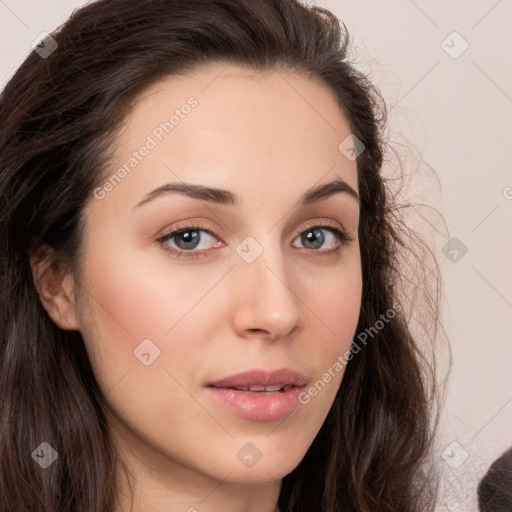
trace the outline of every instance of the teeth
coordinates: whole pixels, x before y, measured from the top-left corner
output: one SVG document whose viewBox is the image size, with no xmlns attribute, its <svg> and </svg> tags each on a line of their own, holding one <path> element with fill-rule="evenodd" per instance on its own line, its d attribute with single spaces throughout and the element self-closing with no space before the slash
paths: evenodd
<svg viewBox="0 0 512 512">
<path fill-rule="evenodd" d="M 283 390 L 285 391 L 291 387 L 291 385 L 282 386 L 282 385 L 265 386 L 257 385 L 259 386 L 241 387 L 242 386 L 234 388 L 235 389 L 243 391 L 262 392 L 273 392 Z"/>
<path fill-rule="evenodd" d="M 272 386 L 266 386 L 265 389 L 267 391 L 277 391 L 282 389 L 284 387 L 281 385 L 276 385 Z"/>
<path fill-rule="evenodd" d="M 251 391 L 261 392 L 266 390 L 265 386 L 250 386 L 249 389 Z"/>
</svg>

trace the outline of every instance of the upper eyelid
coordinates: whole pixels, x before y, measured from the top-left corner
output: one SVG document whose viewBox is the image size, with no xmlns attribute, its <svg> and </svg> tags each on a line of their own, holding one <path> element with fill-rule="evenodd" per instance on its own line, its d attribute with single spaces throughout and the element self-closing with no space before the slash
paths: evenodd
<svg viewBox="0 0 512 512">
<path fill-rule="evenodd" d="M 166 238 L 173 234 L 187 230 L 202 230 L 206 231 L 213 236 L 218 237 L 217 230 L 206 224 L 200 221 L 195 222 L 196 221 L 184 221 L 176 226 L 163 231 L 159 238 Z M 333 228 L 338 229 L 343 232 L 348 236 L 351 235 L 341 222 L 332 220 L 316 220 L 308 223 L 303 227 L 298 230 L 294 230 L 294 237 L 295 237 L 301 234 L 305 231 L 314 227 L 327 228 Z"/>
</svg>

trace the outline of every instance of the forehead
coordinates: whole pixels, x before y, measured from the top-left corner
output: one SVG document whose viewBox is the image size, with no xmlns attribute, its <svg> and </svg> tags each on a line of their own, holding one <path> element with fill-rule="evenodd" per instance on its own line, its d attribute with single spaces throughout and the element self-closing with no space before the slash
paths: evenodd
<svg viewBox="0 0 512 512">
<path fill-rule="evenodd" d="M 193 70 L 184 75 L 166 77 L 150 87 L 140 94 L 126 120 L 127 125 L 134 121 L 140 122 L 150 112 L 163 116 L 167 113 L 172 113 L 173 109 L 188 96 L 194 96 L 202 106 L 195 114 L 195 118 L 215 120 L 232 125 L 251 114 L 251 124 L 256 127 L 262 126 L 268 129 L 271 122 L 286 122 L 286 116 L 294 115 L 314 124 L 302 127 L 308 132 L 322 125 L 334 132 L 348 128 L 348 123 L 329 87 L 320 82 L 304 76 L 293 70 L 271 70 L 257 71 L 242 67 L 217 63 Z"/>
<path fill-rule="evenodd" d="M 291 71 L 271 70 L 261 72 L 219 63 L 179 76 L 167 77 L 147 89 L 137 98 L 125 120 L 118 137 L 114 167 L 126 164 L 137 149 L 145 145 L 151 146 L 122 185 L 132 204 L 152 187 L 161 185 L 165 182 L 181 180 L 239 190 L 243 199 L 245 192 L 268 191 L 269 185 L 283 194 L 310 187 L 316 183 L 339 176 L 357 191 L 357 162 L 347 159 L 339 149 L 340 144 L 350 136 L 349 125 L 332 92 L 322 84 Z"/>
</svg>

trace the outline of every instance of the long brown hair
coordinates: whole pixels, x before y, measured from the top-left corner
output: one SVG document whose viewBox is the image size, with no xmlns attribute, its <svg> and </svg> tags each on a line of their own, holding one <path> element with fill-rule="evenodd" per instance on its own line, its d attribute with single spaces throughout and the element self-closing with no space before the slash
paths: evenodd
<svg viewBox="0 0 512 512">
<path fill-rule="evenodd" d="M 422 273 L 431 260 L 435 277 L 439 267 L 422 241 L 403 225 L 398 205 L 382 174 L 386 112 L 382 97 L 366 76 L 348 61 L 349 35 L 345 25 L 326 9 L 302 5 L 296 0 L 100 0 L 75 11 L 46 43 L 47 55 L 33 50 L 7 84 L 0 97 L 0 214 L 2 287 L 0 321 L 0 511 L 5 512 L 114 512 L 116 456 L 109 434 L 105 411 L 106 402 L 96 381 L 79 332 L 58 329 L 39 302 L 28 258 L 45 244 L 55 254 L 54 264 L 78 269 L 83 230 L 82 210 L 95 188 L 104 182 L 115 135 L 136 96 L 158 80 L 216 61 L 260 69 L 288 69 L 312 78 L 330 89 L 345 113 L 352 132 L 366 147 L 357 160 L 360 201 L 360 239 L 363 279 L 363 297 L 357 333 L 374 326 L 389 309 L 397 313 L 347 365 L 342 383 L 325 423 L 298 467 L 284 478 L 278 504 L 282 512 L 427 511 L 431 492 L 425 463 L 435 426 L 433 367 L 419 346 L 431 344 L 438 330 L 438 295 L 427 293 L 421 314 L 431 322 L 425 338 L 412 333 L 405 309 L 395 311 L 398 286 L 411 281 L 400 254 L 415 257 Z M 58 462 L 42 472 L 30 453 L 44 441 L 58 452 Z"/>
</svg>

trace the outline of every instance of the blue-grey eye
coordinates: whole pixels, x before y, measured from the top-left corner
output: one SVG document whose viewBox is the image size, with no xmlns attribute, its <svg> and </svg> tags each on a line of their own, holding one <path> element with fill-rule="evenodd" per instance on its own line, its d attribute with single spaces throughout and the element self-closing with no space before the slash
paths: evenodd
<svg viewBox="0 0 512 512">
<path fill-rule="evenodd" d="M 299 237 L 303 246 L 307 249 L 317 249 L 322 247 L 326 241 L 331 240 L 331 245 L 335 245 L 336 237 L 341 238 L 341 233 L 338 235 L 334 233 L 334 229 L 329 228 L 315 227 L 316 228 L 311 228 L 303 232 Z M 323 234 L 327 232 L 327 236 Z"/>
<path fill-rule="evenodd" d="M 174 241 L 177 247 L 175 248 L 182 250 L 188 250 L 205 249 L 205 247 L 197 247 L 202 242 L 208 242 L 208 238 L 213 239 L 215 238 L 208 232 L 204 230 L 200 229 L 188 229 L 175 232 L 170 236 L 168 238 L 169 241 Z"/>
</svg>

